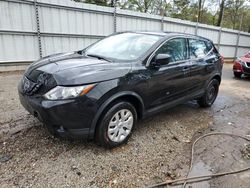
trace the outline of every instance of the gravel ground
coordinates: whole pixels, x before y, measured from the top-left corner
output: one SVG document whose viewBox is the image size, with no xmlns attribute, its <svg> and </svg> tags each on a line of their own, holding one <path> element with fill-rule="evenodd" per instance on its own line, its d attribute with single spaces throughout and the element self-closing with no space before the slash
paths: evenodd
<svg viewBox="0 0 250 188">
<path fill-rule="evenodd" d="M 213 107 L 209 109 L 202 109 L 193 101 L 181 105 L 139 122 L 135 129 L 133 134 L 127 145 L 110 150 L 99 147 L 92 142 L 64 140 L 52 137 L 40 122 L 26 112 L 19 103 L 16 87 L 22 72 L 0 73 L 0 182 L 1 187 L 126 187 L 143 187 L 150 184 L 183 176 L 187 173 L 190 157 L 191 142 L 200 135 L 213 131 L 221 131 L 232 132 L 245 135 L 250 133 L 249 119 L 250 108 L 249 110 L 250 98 L 249 79 L 236 80 L 232 76 L 231 65 L 225 65 L 220 94 Z M 247 156 L 246 142 L 237 139 L 212 137 L 200 142 L 197 146 L 197 153 L 195 159 L 195 164 L 191 174 L 199 174 L 215 172 L 231 169 L 235 169 L 250 163 L 248 157 L 243 158 L 242 153 Z M 191 185 L 195 187 L 244 187 L 249 188 L 250 173 L 246 172 L 232 177 L 227 176 L 210 181 Z"/>
</svg>

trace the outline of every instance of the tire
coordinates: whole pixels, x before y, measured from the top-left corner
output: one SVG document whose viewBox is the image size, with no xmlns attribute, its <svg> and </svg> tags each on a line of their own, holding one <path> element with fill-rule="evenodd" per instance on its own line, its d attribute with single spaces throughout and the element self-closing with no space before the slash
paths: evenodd
<svg viewBox="0 0 250 188">
<path fill-rule="evenodd" d="M 198 104 L 202 107 L 211 107 L 214 102 L 216 99 L 218 94 L 219 88 L 219 81 L 215 79 L 212 79 L 209 83 L 206 89 L 205 93 L 202 97 L 198 99 Z"/>
<path fill-rule="evenodd" d="M 130 136 L 134 126 L 137 120 L 137 115 L 136 111 L 134 107 L 131 103 L 123 101 L 120 101 L 111 106 L 108 110 L 106 110 L 100 119 L 98 126 L 96 130 L 95 139 L 100 145 L 105 147 L 107 148 L 111 148 L 119 146 L 127 142 Z"/>
<path fill-rule="evenodd" d="M 238 72 L 234 72 L 234 76 L 237 78 L 241 78 L 242 74 L 243 73 Z"/>
</svg>

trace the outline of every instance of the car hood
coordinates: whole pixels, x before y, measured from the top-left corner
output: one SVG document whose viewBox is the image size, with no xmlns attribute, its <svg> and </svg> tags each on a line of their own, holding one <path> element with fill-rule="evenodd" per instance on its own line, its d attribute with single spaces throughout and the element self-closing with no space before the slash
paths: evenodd
<svg viewBox="0 0 250 188">
<path fill-rule="evenodd" d="M 36 81 L 38 77 L 41 73 L 46 73 L 52 75 L 58 85 L 78 85 L 99 82 L 113 79 L 124 76 L 130 71 L 131 67 L 131 63 L 127 62 L 122 63 L 116 62 L 109 62 L 105 60 L 89 57 L 84 56 L 76 52 L 70 53 L 63 53 L 57 54 L 50 56 L 45 57 L 40 60 L 33 63 L 28 67 L 24 75 L 33 81 Z"/>
<path fill-rule="evenodd" d="M 250 62 L 250 57 L 243 57 L 245 56 L 241 57 L 241 60 L 244 62 Z"/>
</svg>

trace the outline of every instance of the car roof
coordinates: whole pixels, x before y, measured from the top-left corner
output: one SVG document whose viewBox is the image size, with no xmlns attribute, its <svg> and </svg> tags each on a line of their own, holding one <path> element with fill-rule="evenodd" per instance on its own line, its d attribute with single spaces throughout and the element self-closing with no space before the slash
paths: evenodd
<svg viewBox="0 0 250 188">
<path fill-rule="evenodd" d="M 200 36 L 187 33 L 178 32 L 164 31 L 128 31 L 126 32 L 136 33 L 147 34 L 152 35 L 156 35 L 164 37 L 167 37 L 182 36 L 190 37 L 204 39 L 202 40 L 207 40 L 213 42 L 210 39 Z"/>
</svg>

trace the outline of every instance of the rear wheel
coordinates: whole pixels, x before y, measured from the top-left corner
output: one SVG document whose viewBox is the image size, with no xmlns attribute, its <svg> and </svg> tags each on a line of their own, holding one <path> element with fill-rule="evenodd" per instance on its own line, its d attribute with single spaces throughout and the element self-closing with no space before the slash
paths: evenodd
<svg viewBox="0 0 250 188">
<path fill-rule="evenodd" d="M 198 100 L 198 104 L 202 107 L 208 107 L 212 106 L 212 105 L 217 97 L 219 89 L 219 81 L 215 79 L 214 79 L 210 81 L 206 89 L 206 91 L 204 95 L 200 98 Z"/>
<path fill-rule="evenodd" d="M 102 146 L 110 148 L 114 147 L 119 146 L 127 142 L 130 136 L 135 123 L 137 119 L 137 114 L 135 109 L 133 105 L 128 102 L 122 101 L 115 104 L 109 109 L 107 110 L 100 120 L 97 128 L 95 138 L 96 136 L 96 141 L 102 145 Z"/>
<path fill-rule="evenodd" d="M 234 72 L 234 76 L 237 78 L 241 78 L 242 74 L 243 73 L 238 72 Z"/>
</svg>

